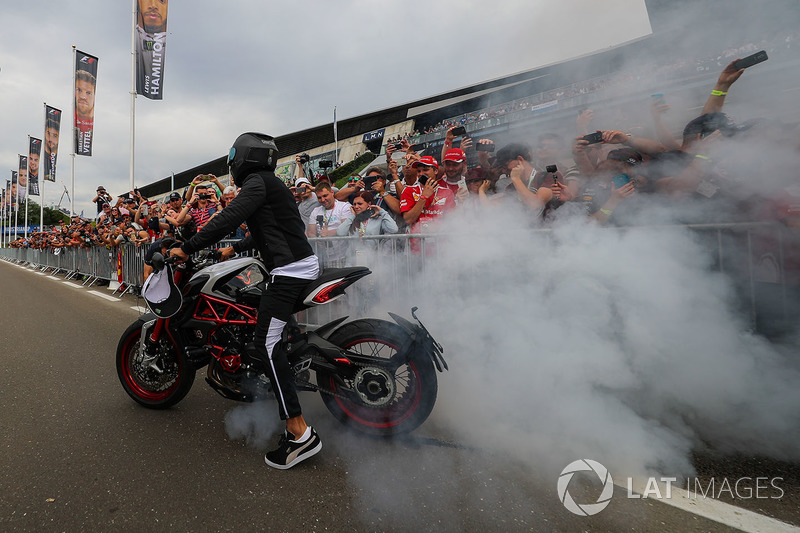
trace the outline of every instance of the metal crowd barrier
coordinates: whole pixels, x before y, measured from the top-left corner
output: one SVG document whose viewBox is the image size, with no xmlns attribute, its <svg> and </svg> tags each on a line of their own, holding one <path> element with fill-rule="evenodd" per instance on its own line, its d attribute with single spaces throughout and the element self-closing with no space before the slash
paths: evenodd
<svg viewBox="0 0 800 533">
<path fill-rule="evenodd" d="M 789 328 L 797 328 L 800 323 L 800 286 L 788 282 L 786 278 L 800 279 L 800 252 L 793 252 L 800 244 L 800 239 L 782 225 L 763 223 L 689 225 L 706 248 L 714 251 L 712 269 L 727 274 L 736 286 L 742 311 L 748 318 L 753 329 L 762 332 L 776 332 Z M 367 266 L 376 272 L 352 287 L 347 296 L 328 305 L 306 311 L 305 322 L 324 323 L 344 314 L 357 315 L 370 313 L 369 305 L 377 300 L 397 302 L 411 291 L 426 290 L 425 255 L 445 235 L 397 235 L 314 238 L 309 240 L 324 267 Z M 113 249 L 103 247 L 38 250 L 19 248 L 0 248 L 0 258 L 64 275 L 90 285 L 100 280 L 121 283 L 115 292 L 137 291 L 141 287 L 146 246 L 125 244 Z M 755 263 L 765 234 L 777 244 L 766 275 L 764 265 Z M 416 238 L 421 253 L 412 253 L 410 242 Z M 230 246 L 233 241 L 222 241 L 216 247 Z M 546 230 L 530 230 L 547 234 L 551 231 Z M 614 232 L 620 228 L 605 228 Z"/>
</svg>

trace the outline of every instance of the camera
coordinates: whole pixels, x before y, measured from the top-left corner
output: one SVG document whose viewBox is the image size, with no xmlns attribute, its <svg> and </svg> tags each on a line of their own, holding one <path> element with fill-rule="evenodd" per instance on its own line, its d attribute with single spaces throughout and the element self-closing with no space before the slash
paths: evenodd
<svg viewBox="0 0 800 533">
<path fill-rule="evenodd" d="M 309 162 L 310 160 L 310 158 L 308 154 L 306 153 L 304 153 L 299 156 L 299 160 L 300 164 L 305 164 Z"/>
<path fill-rule="evenodd" d="M 211 198 L 211 195 L 206 193 L 202 193 L 204 194 L 199 194 L 198 197 L 200 199 L 206 199 L 206 200 Z"/>
<path fill-rule="evenodd" d="M 590 144 L 594 144 L 603 142 L 602 135 L 602 131 L 597 131 L 594 133 L 588 134 L 580 138 L 586 141 Z"/>
<path fill-rule="evenodd" d="M 461 136 L 466 134 L 466 130 L 464 126 L 461 126 L 454 128 L 451 132 L 453 136 Z"/>
<path fill-rule="evenodd" d="M 302 185 L 295 187 L 295 192 L 299 194 L 305 194 L 306 190 L 306 186 L 305 185 Z"/>
<path fill-rule="evenodd" d="M 324 216 L 322 215 L 317 215 L 316 220 L 316 236 L 319 237 L 321 236 L 321 232 L 324 222 Z"/>
<path fill-rule="evenodd" d="M 329 160 L 320 160 L 319 163 L 319 168 L 330 168 L 333 166 L 333 162 Z"/>
<path fill-rule="evenodd" d="M 558 170 L 556 165 L 547 165 L 545 169 L 547 173 L 551 173 L 555 174 Z"/>
<path fill-rule="evenodd" d="M 483 143 L 479 143 L 475 145 L 476 152 L 477 151 L 490 152 L 494 152 L 495 150 L 495 145 L 493 144 Z"/>
</svg>

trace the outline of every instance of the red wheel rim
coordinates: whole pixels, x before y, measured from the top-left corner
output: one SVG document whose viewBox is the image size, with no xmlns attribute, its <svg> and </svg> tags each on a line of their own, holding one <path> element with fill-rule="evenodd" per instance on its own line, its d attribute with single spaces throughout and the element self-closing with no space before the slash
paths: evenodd
<svg viewBox="0 0 800 533">
<path fill-rule="evenodd" d="M 139 341 L 141 334 L 141 329 L 138 329 L 139 335 L 133 334 L 129 336 L 123 348 L 121 366 L 124 379 L 131 391 L 137 396 L 146 401 L 153 402 L 163 401 L 173 394 L 175 390 L 178 386 L 179 380 L 175 379 L 173 384 L 166 389 L 159 391 L 153 391 L 142 386 L 139 381 L 131 371 L 131 355 Z M 180 360 L 178 358 L 178 376 L 182 371 Z"/>
<path fill-rule="evenodd" d="M 414 363 L 409 361 L 406 366 L 405 372 L 398 375 L 402 368 L 395 373 L 395 385 L 404 387 L 404 391 L 396 393 L 398 397 L 387 406 L 373 407 L 362 405 L 340 397 L 334 397 L 337 404 L 348 417 L 362 425 L 374 428 L 385 429 L 399 426 L 413 415 L 419 406 L 422 396 L 423 385 L 420 373 Z M 348 344 L 344 348 L 349 349 L 358 344 L 372 343 L 391 349 L 393 354 L 397 350 L 395 346 L 382 339 L 359 339 Z M 329 380 L 329 387 L 334 392 L 338 392 L 337 384 L 332 376 Z M 379 350 L 373 350 L 369 353 L 373 355 L 378 355 Z M 386 354 L 380 354 L 383 358 Z"/>
</svg>

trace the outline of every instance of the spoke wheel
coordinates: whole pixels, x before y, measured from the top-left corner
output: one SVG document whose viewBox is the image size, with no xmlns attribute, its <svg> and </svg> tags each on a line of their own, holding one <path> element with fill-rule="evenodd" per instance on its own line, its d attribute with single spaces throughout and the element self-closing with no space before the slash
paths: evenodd
<svg viewBox="0 0 800 533">
<path fill-rule="evenodd" d="M 138 403 L 149 408 L 160 409 L 167 408 L 177 403 L 186 396 L 194 381 L 195 372 L 183 354 L 180 348 L 165 331 L 155 343 L 147 343 L 143 350 L 140 342 L 143 322 L 138 320 L 126 330 L 119 342 L 116 359 L 118 377 L 125 391 Z"/>
<path fill-rule="evenodd" d="M 408 342 L 408 334 L 396 324 L 376 319 L 365 319 L 348 323 L 334 332 L 328 340 L 350 352 L 375 359 L 375 365 L 363 366 L 348 378 L 318 371 L 317 381 L 320 388 L 335 394 L 321 393 L 325 405 L 334 416 L 342 422 L 362 432 L 378 435 L 390 435 L 410 432 L 422 424 L 432 411 L 437 396 L 437 384 L 435 371 L 429 357 L 413 354 L 406 363 L 391 371 L 385 363 L 403 346 Z"/>
</svg>

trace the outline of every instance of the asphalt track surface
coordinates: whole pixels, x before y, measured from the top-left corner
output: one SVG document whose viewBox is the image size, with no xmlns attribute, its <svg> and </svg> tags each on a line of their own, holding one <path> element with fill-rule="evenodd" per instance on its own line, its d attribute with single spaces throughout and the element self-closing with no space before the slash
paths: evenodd
<svg viewBox="0 0 800 533">
<path fill-rule="evenodd" d="M 135 297 L 109 300 L 106 288 L 89 289 L 0 260 L 0 313 L 3 378 L 0 388 L 0 531 L 441 531 L 737 531 L 800 531 L 800 466 L 756 458 L 695 457 L 695 464 L 702 477 L 757 475 L 782 478 L 782 499 L 734 501 L 735 506 L 711 501 L 685 501 L 688 511 L 660 500 L 627 498 L 624 486 L 615 486 L 609 507 L 594 516 L 580 517 L 568 512 L 558 499 L 555 479 L 538 479 L 519 465 L 487 450 L 465 447 L 453 441 L 436 425 L 437 413 L 410 437 L 397 441 L 369 438 L 345 430 L 328 414 L 318 396 L 305 392 L 301 396 L 307 418 L 315 424 L 325 444 L 322 453 L 289 471 L 276 471 L 264 465 L 263 452 L 275 443 L 279 427 L 274 402 L 246 405 L 224 400 L 204 384 L 201 370 L 188 397 L 172 409 L 158 412 L 141 408 L 126 396 L 117 379 L 114 358 L 119 335 L 139 314 Z M 232 438 L 226 420 L 245 426 L 258 419 L 248 438 Z M 598 488 L 576 477 L 569 489 L 576 500 Z"/>
</svg>

